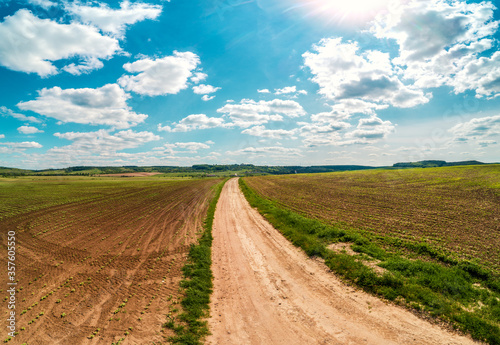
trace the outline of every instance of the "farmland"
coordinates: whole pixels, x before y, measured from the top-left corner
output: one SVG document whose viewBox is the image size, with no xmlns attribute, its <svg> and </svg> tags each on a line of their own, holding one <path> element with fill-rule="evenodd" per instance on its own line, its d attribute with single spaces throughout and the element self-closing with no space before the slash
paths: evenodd
<svg viewBox="0 0 500 345">
<path fill-rule="evenodd" d="M 295 245 L 302 248 L 308 256 L 321 258 L 330 269 L 348 283 L 407 308 L 424 317 L 443 321 L 449 326 L 470 334 L 473 338 L 493 345 L 500 344 L 500 321 L 499 230 L 498 226 L 500 174 L 498 164 L 485 167 L 455 167 L 401 170 L 386 170 L 278 177 L 257 177 L 240 180 L 240 185 L 248 201 Z"/>
<path fill-rule="evenodd" d="M 172 180 L 155 177 L 113 178 L 66 177 L 28 177 L 0 179 L 0 224 L 3 250 L 7 244 L 7 231 L 16 231 L 16 266 L 17 292 L 16 297 L 17 335 L 13 343 L 46 344 L 68 344 L 117 343 L 126 344 L 162 342 L 173 333 L 161 325 L 181 311 L 180 301 L 184 293 L 179 288 L 183 267 L 191 244 L 198 240 L 209 203 L 214 194 L 214 188 L 222 179 L 186 180 Z M 1 294 L 5 304 L 8 296 L 3 283 Z M 1 257 L 1 265 L 7 268 L 7 257 Z"/>
<path fill-rule="evenodd" d="M 402 243 L 423 243 L 461 259 L 477 260 L 484 265 L 500 273 L 500 165 L 495 165 L 471 167 L 454 167 L 398 170 L 379 170 L 308 175 L 253 177 L 244 179 L 247 184 L 261 195 L 274 201 L 283 207 L 328 224 L 337 224 L 363 232 L 386 247 L 397 246 Z"/>
</svg>

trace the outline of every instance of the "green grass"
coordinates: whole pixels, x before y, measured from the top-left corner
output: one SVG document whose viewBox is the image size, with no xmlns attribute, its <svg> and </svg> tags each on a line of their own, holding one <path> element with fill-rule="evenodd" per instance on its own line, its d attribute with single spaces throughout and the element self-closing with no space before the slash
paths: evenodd
<svg viewBox="0 0 500 345">
<path fill-rule="evenodd" d="M 204 222 L 204 231 L 197 244 L 191 246 L 186 264 L 183 268 L 183 272 L 184 278 L 181 282 L 181 286 L 185 291 L 185 296 L 181 303 L 183 309 L 182 313 L 177 316 L 177 322 L 172 317 L 163 326 L 174 330 L 175 335 L 169 338 L 169 341 L 174 344 L 184 344 L 189 345 L 202 344 L 201 340 L 209 334 L 207 323 L 204 319 L 208 316 L 209 310 L 210 296 L 213 288 L 211 265 L 212 227 L 216 206 L 223 186 L 226 180 L 224 181 L 215 186 L 215 195 L 211 201 L 207 212 L 207 216 Z"/>
<path fill-rule="evenodd" d="M 421 251 L 421 259 L 409 259 L 395 252 L 389 252 L 374 243 L 365 233 L 339 224 L 329 225 L 314 219 L 309 219 L 257 194 L 246 185 L 243 179 L 240 179 L 240 186 L 250 204 L 269 220 L 271 224 L 296 246 L 300 247 L 310 256 L 318 256 L 325 259 L 325 263 L 329 268 L 348 282 L 378 296 L 438 318 L 469 334 L 475 339 L 494 345 L 500 344 L 500 278 L 476 263 L 454 259 L 439 252 L 440 260 L 432 260 L 433 249 L 426 244 L 414 248 Z M 335 252 L 327 248 L 328 244 L 337 242 L 353 243 L 352 248 L 358 255 L 350 255 L 344 252 Z M 380 260 L 378 265 L 386 270 L 382 275 L 377 273 L 366 264 L 366 260 Z M 426 256 L 431 260 L 424 260 Z"/>
</svg>

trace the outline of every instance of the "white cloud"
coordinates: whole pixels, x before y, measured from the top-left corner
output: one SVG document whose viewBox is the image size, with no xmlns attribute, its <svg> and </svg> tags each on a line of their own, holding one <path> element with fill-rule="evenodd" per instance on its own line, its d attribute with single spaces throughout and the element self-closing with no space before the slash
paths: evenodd
<svg viewBox="0 0 500 345">
<path fill-rule="evenodd" d="M 43 77 L 58 73 L 58 68 L 51 63 L 55 61 L 73 58 L 79 59 L 78 63 L 73 63 L 64 67 L 67 72 L 78 74 L 102 67 L 101 59 L 108 59 L 117 53 L 121 51 L 118 41 L 114 38 L 101 35 L 95 27 L 73 23 L 69 24 L 61 24 L 48 19 L 41 19 L 35 16 L 29 11 L 25 9 L 21 9 L 11 16 L 7 16 L 0 25 L 0 65 L 13 70 L 30 73 L 36 73 Z"/>
<path fill-rule="evenodd" d="M 80 19 L 83 23 L 95 25 L 104 32 L 111 34 L 119 38 L 123 38 L 126 26 L 147 19 L 155 19 L 161 14 L 162 6 L 136 2 L 135 4 L 128 1 L 123 1 L 120 5 L 120 9 L 112 9 L 107 4 L 99 3 L 99 6 L 91 6 L 83 4 L 79 1 L 67 3 L 65 8 L 69 12 Z"/>
<path fill-rule="evenodd" d="M 85 62 L 80 64 L 78 64 L 72 63 L 62 68 L 64 71 L 74 75 L 79 75 L 83 73 L 88 73 L 94 70 L 102 68 L 104 66 L 103 64 L 98 58 L 94 57 L 87 57 L 89 58 L 85 58 Z"/>
<path fill-rule="evenodd" d="M 177 123 L 173 123 L 172 127 L 168 126 L 164 126 L 158 125 L 158 130 L 162 131 L 173 132 L 185 132 L 202 129 L 206 129 L 225 126 L 228 125 L 224 123 L 224 119 L 220 118 L 210 117 L 204 114 L 192 114 L 181 120 Z"/>
<path fill-rule="evenodd" d="M 112 153 L 126 149 L 135 148 L 149 142 L 162 139 L 159 136 L 147 131 L 139 132 L 135 132 L 131 130 L 120 131 L 112 134 L 106 130 L 102 129 L 94 132 L 78 132 L 56 133 L 53 135 L 59 138 L 74 141 L 71 145 L 53 148 L 48 151 L 50 153 L 66 153 L 71 154 L 73 151 L 76 154 L 101 153 Z"/>
<path fill-rule="evenodd" d="M 257 92 L 260 93 L 270 93 L 269 89 L 258 89 Z"/>
<path fill-rule="evenodd" d="M 221 88 L 219 87 L 215 87 L 211 85 L 200 84 L 200 85 L 193 86 L 193 92 L 196 94 L 209 94 L 214 93 Z"/>
<path fill-rule="evenodd" d="M 203 95 L 201 99 L 204 101 L 209 101 L 215 98 L 215 95 L 211 96 L 205 95 Z"/>
<path fill-rule="evenodd" d="M 331 119 L 329 122 L 315 122 L 311 123 L 299 122 L 300 128 L 300 136 L 304 138 L 302 141 L 307 147 L 313 147 L 329 145 L 341 146 L 357 144 L 367 144 L 376 142 L 387 137 L 387 135 L 393 132 L 395 127 L 390 121 L 383 121 L 374 114 L 367 118 L 360 119 L 357 126 L 354 130 L 347 131 L 352 127 L 350 123 L 343 121 Z"/>
<path fill-rule="evenodd" d="M 125 75 L 118 79 L 118 83 L 124 88 L 129 91 L 133 91 L 139 94 L 153 96 L 171 94 L 175 94 L 188 87 L 187 83 L 189 78 L 192 76 L 192 72 L 200 62 L 199 56 L 191 52 L 180 52 L 174 51 L 173 55 L 153 60 L 149 58 L 145 58 L 134 62 L 125 64 L 124 69 L 131 73 L 140 73 L 133 76 Z"/>
<path fill-rule="evenodd" d="M 342 139 L 340 132 L 344 131 L 346 129 L 352 127 L 349 123 L 341 121 L 332 121 L 328 123 L 309 123 L 299 122 L 300 128 L 300 136 L 304 138 L 303 143 L 308 147 L 313 147 L 327 145 L 336 145 L 340 143 Z"/>
<path fill-rule="evenodd" d="M 27 134 L 43 133 L 44 131 L 38 129 L 38 128 L 32 126 L 28 126 L 24 125 L 26 126 L 21 126 L 17 129 L 20 133 Z"/>
<path fill-rule="evenodd" d="M 22 121 L 26 121 L 30 122 L 41 123 L 42 121 L 32 116 L 27 116 L 23 114 L 17 113 L 16 113 L 10 109 L 9 109 L 4 106 L 0 106 L 0 114 L 5 117 L 10 116 Z"/>
<path fill-rule="evenodd" d="M 57 6 L 57 3 L 54 2 L 49 0 L 28 0 L 28 4 L 29 3 L 33 5 L 41 7 L 45 9 L 49 9 L 51 7 Z"/>
<path fill-rule="evenodd" d="M 134 113 L 126 103 L 126 101 L 130 96 L 126 93 L 116 84 L 109 84 L 100 88 L 94 89 L 89 88 L 75 89 L 62 89 L 59 87 L 54 87 L 50 89 L 42 89 L 39 93 L 38 97 L 34 100 L 19 103 L 17 106 L 23 110 L 30 110 L 46 116 L 54 118 L 64 122 L 71 122 L 84 124 L 103 125 L 107 125 L 122 129 L 137 125 L 146 119 L 147 115 Z"/>
<path fill-rule="evenodd" d="M 492 48 L 494 40 L 493 36 L 498 29 L 499 21 L 492 20 L 495 7 L 491 2 L 469 3 L 462 1 L 452 1 L 433 0 L 424 2 L 418 1 L 412 1 L 378 18 L 371 27 L 371 31 L 376 37 L 385 39 L 390 38 L 395 39 L 399 46 L 399 56 L 392 61 L 402 68 L 402 73 L 407 80 L 414 80 L 416 87 L 437 87 L 445 84 L 453 87 L 455 92 L 459 93 L 469 89 L 476 91 L 478 97 L 500 95 L 500 60 L 496 51 L 491 57 L 483 56 L 478 59 L 479 55 Z"/>
<path fill-rule="evenodd" d="M 263 137 L 277 139 L 281 139 L 285 138 L 294 139 L 293 135 L 297 132 L 297 129 L 287 130 L 282 129 L 278 129 L 274 130 L 268 129 L 261 125 L 262 126 L 255 126 L 244 130 L 240 133 L 259 137 Z"/>
<path fill-rule="evenodd" d="M 487 147 L 489 146 L 498 144 L 498 142 L 494 140 L 480 140 L 476 143 L 480 144 L 478 145 L 482 147 Z"/>
<path fill-rule="evenodd" d="M 222 113 L 229 117 L 237 127 L 246 127 L 267 123 L 270 121 L 282 121 L 284 116 L 290 117 L 292 118 L 304 115 L 306 113 L 300 104 L 291 100 L 285 100 L 275 99 L 271 101 L 256 101 L 249 99 L 242 99 L 239 104 L 230 103 L 218 109 L 217 112 Z"/>
<path fill-rule="evenodd" d="M 193 83 L 197 84 L 202 81 L 206 79 L 208 76 L 207 74 L 200 72 L 196 72 L 190 79 Z"/>
<path fill-rule="evenodd" d="M 369 118 L 360 119 L 356 130 L 350 132 L 346 134 L 346 138 L 350 138 L 355 139 L 355 143 L 369 143 L 385 138 L 389 134 L 393 132 L 395 127 L 390 121 L 383 121 L 379 118 L 375 116 L 372 116 Z"/>
<path fill-rule="evenodd" d="M 280 95 L 278 94 L 282 94 L 295 93 L 296 91 L 296 86 L 289 86 L 281 89 L 275 89 L 275 94 Z"/>
<path fill-rule="evenodd" d="M 287 148 L 280 146 L 273 146 L 271 147 L 249 147 L 234 151 L 227 151 L 225 155 L 229 155 L 236 156 L 234 155 L 255 156 L 255 155 L 262 156 L 280 156 L 284 155 L 289 156 L 302 156 L 300 149 L 292 148 Z"/>
<path fill-rule="evenodd" d="M 466 142 L 470 140 L 478 141 L 483 146 L 487 146 L 496 143 L 493 139 L 500 137 L 500 115 L 493 116 L 478 118 L 474 118 L 469 121 L 455 125 L 455 126 L 448 130 L 452 133 L 455 141 L 462 142 Z"/>
<path fill-rule="evenodd" d="M 338 102 L 331 106 L 332 110 L 329 112 L 323 112 L 311 115 L 311 120 L 319 122 L 327 122 L 348 119 L 354 114 L 361 114 L 374 115 L 376 110 L 384 109 L 388 107 L 388 105 L 373 103 L 360 100 L 356 99 L 346 99 Z"/>
<path fill-rule="evenodd" d="M 27 149 L 36 148 L 42 148 L 43 146 L 37 142 L 36 142 L 30 141 L 32 142 L 0 142 L 0 145 L 6 146 L 15 152 L 23 151 Z"/>
<path fill-rule="evenodd" d="M 275 93 L 276 95 L 287 94 L 293 94 L 297 93 L 306 95 L 308 91 L 304 90 L 297 90 L 296 86 L 288 86 L 280 89 L 275 89 Z"/>
<path fill-rule="evenodd" d="M 500 97 L 500 52 L 496 51 L 491 58 L 485 57 L 481 57 L 466 64 L 462 70 L 458 72 L 455 76 L 449 83 L 450 85 L 454 86 L 456 93 L 464 92 L 467 90 L 475 90 L 477 97 L 487 96 L 494 97 Z"/>
<path fill-rule="evenodd" d="M 4 134 L 0 134 L 0 139 L 6 138 L 5 137 L 5 135 Z"/>
<path fill-rule="evenodd" d="M 205 143 L 195 142 L 178 142 L 174 144 L 176 148 L 181 148 L 190 151 L 195 152 L 201 149 L 207 149 L 211 146 Z"/>
<path fill-rule="evenodd" d="M 297 124 L 301 125 L 300 131 L 302 135 L 314 135 L 327 134 L 340 131 L 352 127 L 349 123 L 341 121 L 334 121 L 336 122 L 331 122 L 327 124 L 321 123 L 322 124 L 314 123 L 308 123 L 300 122 Z"/>
<path fill-rule="evenodd" d="M 405 85 L 398 78 L 390 60 L 389 54 L 378 51 L 369 51 L 359 54 L 359 45 L 355 42 L 343 43 L 341 38 L 330 38 L 321 40 L 318 44 L 313 46 L 314 52 L 307 52 L 303 54 L 305 66 L 309 67 L 313 76 L 312 81 L 316 82 L 320 88 L 319 92 L 331 100 L 361 99 L 368 102 L 376 102 L 405 108 L 428 102 L 430 96 L 425 94 L 419 89 Z"/>
<path fill-rule="evenodd" d="M 210 141 L 205 143 L 197 142 L 185 142 L 167 143 L 160 147 L 154 148 L 155 151 L 160 152 L 164 154 L 168 154 L 173 155 L 179 152 L 178 149 L 184 150 L 193 153 L 195 153 L 200 150 L 205 149 L 209 149 L 211 144 L 212 146 L 214 143 Z"/>
</svg>

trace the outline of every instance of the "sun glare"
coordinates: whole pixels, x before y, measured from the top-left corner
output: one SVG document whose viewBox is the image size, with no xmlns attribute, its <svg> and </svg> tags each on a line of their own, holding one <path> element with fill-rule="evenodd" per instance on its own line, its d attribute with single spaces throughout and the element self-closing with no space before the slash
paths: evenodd
<svg viewBox="0 0 500 345">
<path fill-rule="evenodd" d="M 305 15 L 314 17 L 319 16 L 329 21 L 348 24 L 371 21 L 378 14 L 383 11 L 386 11 L 397 1 L 393 0 L 295 0 L 296 5 L 305 11 Z"/>
</svg>

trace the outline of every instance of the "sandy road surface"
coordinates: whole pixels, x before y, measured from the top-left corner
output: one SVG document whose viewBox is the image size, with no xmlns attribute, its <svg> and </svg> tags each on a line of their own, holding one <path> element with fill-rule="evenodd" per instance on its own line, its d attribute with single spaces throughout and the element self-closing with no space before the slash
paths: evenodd
<svg viewBox="0 0 500 345">
<path fill-rule="evenodd" d="M 231 179 L 224 187 L 215 213 L 213 250 L 214 292 L 212 298 L 209 325 L 212 335 L 208 337 L 207 344 L 216 345 L 269 344 L 357 344 L 383 345 L 396 344 L 476 344 L 472 340 L 453 334 L 420 319 L 403 309 L 385 303 L 376 298 L 343 285 L 322 263 L 311 259 L 292 245 L 255 210 L 251 208 L 239 189 L 237 179 Z"/>
</svg>

